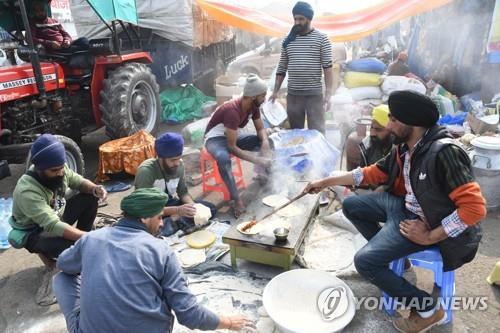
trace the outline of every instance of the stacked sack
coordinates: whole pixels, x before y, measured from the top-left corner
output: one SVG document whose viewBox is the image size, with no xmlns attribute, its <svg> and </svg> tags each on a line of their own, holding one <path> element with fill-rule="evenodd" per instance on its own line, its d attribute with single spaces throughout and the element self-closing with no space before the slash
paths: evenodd
<svg viewBox="0 0 500 333">
<path fill-rule="evenodd" d="M 426 94 L 426 88 L 424 84 L 418 79 L 412 77 L 402 76 L 389 76 L 385 77 L 381 87 L 382 91 L 384 95 L 383 100 L 385 103 L 388 99 L 388 97 L 392 92 L 397 91 L 406 90 L 410 90 L 418 92 L 422 94 Z"/>
<path fill-rule="evenodd" d="M 346 88 L 349 88 L 350 93 L 354 101 L 359 101 L 369 99 L 375 99 L 380 100 L 383 95 L 380 86 L 383 80 L 382 75 L 386 69 L 386 64 L 375 58 L 365 58 L 361 59 L 357 59 L 349 62 L 346 66 L 347 71 L 344 77 L 344 84 Z"/>
</svg>

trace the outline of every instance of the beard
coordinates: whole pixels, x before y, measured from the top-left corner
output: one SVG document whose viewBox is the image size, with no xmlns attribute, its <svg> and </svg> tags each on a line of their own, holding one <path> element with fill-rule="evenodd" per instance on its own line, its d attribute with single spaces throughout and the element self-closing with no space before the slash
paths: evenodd
<svg viewBox="0 0 500 333">
<path fill-rule="evenodd" d="M 370 136 L 371 144 L 378 147 L 379 146 L 384 147 L 392 143 L 394 139 L 394 135 L 390 134 L 385 137 L 387 138 L 381 139 L 376 136 Z"/>
<path fill-rule="evenodd" d="M 253 105 L 257 108 L 259 108 L 263 103 L 264 102 L 260 102 L 256 99 L 253 100 Z"/>
<path fill-rule="evenodd" d="M 309 25 L 308 24 L 304 25 L 296 24 L 292 27 L 292 30 L 294 33 L 301 34 L 305 33 L 308 29 Z"/>
<path fill-rule="evenodd" d="M 64 176 L 48 177 L 44 175 L 41 175 L 39 180 L 42 185 L 54 191 L 59 190 L 57 189 L 62 189 L 64 180 Z"/>
<path fill-rule="evenodd" d="M 157 227 L 156 230 L 154 228 L 150 227 L 148 227 L 148 231 L 151 235 L 155 237 L 159 237 L 161 234 L 161 227 Z"/>
<path fill-rule="evenodd" d="M 396 133 L 391 133 L 393 139 L 393 143 L 397 145 L 404 143 L 408 141 L 412 132 L 412 131 L 411 127 L 408 127 L 404 129 L 400 135 L 394 134 Z"/>
<path fill-rule="evenodd" d="M 167 163 L 165 163 L 162 159 L 162 166 L 164 170 L 167 175 L 175 175 L 178 169 L 178 167 L 174 167 L 172 168 L 167 165 Z"/>
</svg>

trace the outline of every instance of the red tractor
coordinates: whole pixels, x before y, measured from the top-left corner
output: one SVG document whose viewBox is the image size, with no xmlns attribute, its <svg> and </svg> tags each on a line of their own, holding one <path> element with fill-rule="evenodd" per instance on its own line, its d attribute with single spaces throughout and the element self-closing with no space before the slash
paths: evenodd
<svg viewBox="0 0 500 333">
<path fill-rule="evenodd" d="M 113 0 L 114 3 L 125 2 L 134 9 L 134 14 L 126 13 L 126 23 L 116 13 L 112 19 L 106 11 L 110 8 L 104 1 L 87 0 L 111 32 L 111 38 L 92 39 L 84 49 L 70 52 L 46 51 L 34 45 L 29 20 L 32 0 L 0 0 L 0 25 L 10 38 L 0 43 L 0 50 L 6 55 L 4 65 L 0 64 L 0 160 L 6 160 L 10 163 L 22 163 L 26 160 L 31 144 L 40 134 L 47 133 L 59 134 L 67 149 L 68 165 L 83 174 L 83 159 L 77 144 L 85 134 L 104 126 L 108 135 L 112 138 L 124 137 L 143 129 L 154 133 L 158 127 L 161 109 L 158 84 L 148 65 L 153 61 L 149 54 L 142 51 L 140 40 L 135 26 L 128 22 L 137 20 L 134 0 Z M 117 28 L 121 29 L 120 36 L 127 36 L 123 39 L 119 38 Z M 50 14 L 50 0 L 45 0 Z M 30 61 L 22 64 L 20 59 Z"/>
</svg>

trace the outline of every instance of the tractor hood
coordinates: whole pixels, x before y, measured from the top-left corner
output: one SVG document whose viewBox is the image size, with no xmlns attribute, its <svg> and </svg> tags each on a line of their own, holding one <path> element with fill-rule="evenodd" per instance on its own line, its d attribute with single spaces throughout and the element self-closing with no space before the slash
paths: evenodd
<svg viewBox="0 0 500 333">
<path fill-rule="evenodd" d="M 17 66 L 0 67 L 0 103 L 16 100 L 29 96 L 38 95 L 38 90 L 36 85 L 35 76 L 31 64 L 25 64 Z M 40 66 L 46 91 L 64 88 L 65 87 L 65 83 L 63 71 L 60 65 L 56 63 L 41 63 Z"/>
</svg>

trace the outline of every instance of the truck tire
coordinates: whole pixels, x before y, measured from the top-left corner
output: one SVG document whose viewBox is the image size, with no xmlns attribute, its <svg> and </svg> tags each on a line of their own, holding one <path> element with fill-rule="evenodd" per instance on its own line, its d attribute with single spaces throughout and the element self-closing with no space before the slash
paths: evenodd
<svg viewBox="0 0 500 333">
<path fill-rule="evenodd" d="M 110 72 L 108 78 L 104 80 L 104 85 L 103 89 L 100 93 L 101 97 L 100 109 L 102 114 L 102 120 L 106 128 L 106 134 L 112 138 L 119 138 L 129 136 L 143 129 L 152 134 L 156 134 L 160 120 L 161 106 L 159 94 L 159 87 L 154 76 L 149 67 L 141 63 L 127 63 Z"/>
<path fill-rule="evenodd" d="M 56 135 L 59 141 L 64 145 L 66 152 L 66 162 L 68 166 L 72 171 L 76 172 L 80 175 L 84 176 L 85 169 L 84 166 L 84 158 L 82 153 L 78 145 L 71 139 L 65 136 L 60 135 Z M 26 161 L 26 172 L 31 166 L 31 150 L 28 154 Z"/>
</svg>

